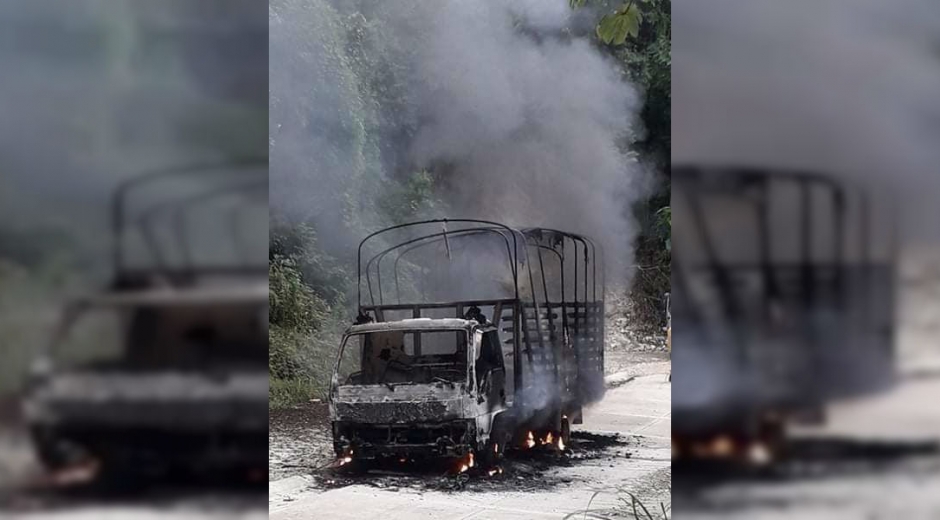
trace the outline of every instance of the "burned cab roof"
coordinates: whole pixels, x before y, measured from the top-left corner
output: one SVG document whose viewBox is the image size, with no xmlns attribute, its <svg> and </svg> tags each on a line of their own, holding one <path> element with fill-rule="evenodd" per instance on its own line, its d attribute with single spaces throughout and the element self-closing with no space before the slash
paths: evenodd
<svg viewBox="0 0 940 520">
<path fill-rule="evenodd" d="M 351 334 L 377 332 L 393 330 L 453 330 L 458 329 L 471 330 L 475 328 L 486 327 L 474 320 L 470 320 L 454 318 L 437 319 L 427 318 L 413 318 L 403 320 L 384 322 L 377 322 L 351 326 L 347 330 L 347 334 Z"/>
</svg>

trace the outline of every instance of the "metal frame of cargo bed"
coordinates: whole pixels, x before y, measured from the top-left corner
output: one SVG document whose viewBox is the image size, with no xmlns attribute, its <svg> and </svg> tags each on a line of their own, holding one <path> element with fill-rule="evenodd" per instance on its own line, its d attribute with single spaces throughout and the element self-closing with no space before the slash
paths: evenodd
<svg viewBox="0 0 940 520">
<path fill-rule="evenodd" d="M 684 328 L 706 328 L 703 305 L 691 299 L 689 275 L 708 274 L 718 297 L 722 319 L 729 324 L 742 324 L 749 314 L 758 316 L 755 327 L 762 328 L 771 320 L 772 305 L 783 301 L 799 306 L 809 314 L 811 309 L 829 308 L 841 319 L 853 319 L 844 323 L 860 323 L 866 330 L 853 331 L 860 337 L 871 341 L 870 349 L 887 348 L 893 352 L 893 313 L 895 302 L 895 282 L 892 274 L 898 255 L 896 206 L 889 204 L 891 221 L 882 235 L 885 245 L 879 257 L 875 254 L 872 199 L 863 186 L 838 181 L 827 176 L 811 173 L 745 168 L 703 168 L 682 166 L 673 168 L 673 188 L 679 203 L 687 206 L 694 226 L 692 234 L 699 240 L 705 259 L 700 265 L 683 265 L 688 259 L 681 256 L 683 244 L 673 241 L 673 313 L 676 318 L 674 336 Z M 707 224 L 709 218 L 702 206 L 702 199 L 714 193 L 739 196 L 739 200 L 750 202 L 757 225 L 757 261 L 729 261 L 721 258 L 722 252 L 717 250 L 714 237 Z M 799 195 L 798 218 L 792 223 L 798 242 L 798 260 L 780 261 L 773 258 L 773 239 L 775 235 L 769 208 L 772 186 L 785 184 L 796 187 Z M 760 279 L 760 308 L 748 309 L 739 299 L 736 283 L 749 272 Z M 852 345 L 834 345 L 812 335 L 803 339 L 810 348 L 803 355 L 823 360 L 826 348 L 852 350 Z M 826 219 L 831 222 L 831 250 L 822 251 L 814 244 L 818 221 Z M 735 332 L 730 338 L 735 342 L 740 361 L 749 367 L 748 353 L 761 346 Z M 808 396 L 826 395 L 822 388 L 828 384 L 820 374 L 807 374 L 804 381 Z M 813 194 L 827 193 L 831 203 L 831 215 L 814 212 Z M 870 324 L 888 321 L 883 332 Z M 854 212 L 848 212 L 848 201 L 854 202 Z M 892 203 L 889 192 L 883 196 Z M 686 348 L 678 342 L 676 350 Z M 847 360 L 845 370 L 852 370 Z M 857 248 L 850 248 L 853 239 Z M 680 368 L 677 377 L 683 377 Z"/>
<path fill-rule="evenodd" d="M 200 163 L 151 171 L 122 182 L 115 190 L 111 206 L 112 233 L 114 237 L 112 254 L 117 286 L 132 285 L 154 274 L 159 274 L 169 281 L 184 283 L 198 272 L 237 275 L 267 272 L 267 265 L 248 265 L 194 266 L 185 233 L 184 217 L 187 211 L 213 199 L 240 194 L 248 199 L 255 198 L 266 203 L 268 187 L 267 160 L 260 158 L 249 158 L 226 162 Z M 209 185 L 177 198 L 169 198 L 141 207 L 129 208 L 128 200 L 131 195 L 173 180 L 187 177 L 203 179 Z M 157 243 L 151 225 L 156 217 L 168 214 L 173 220 L 175 236 L 181 247 L 182 265 L 178 267 L 169 266 L 162 250 Z M 151 268 L 132 268 L 126 264 L 125 252 L 127 231 L 135 227 L 140 233 L 156 264 Z M 231 220 L 236 249 L 244 248 L 239 229 L 240 206 L 231 210 Z"/>
<path fill-rule="evenodd" d="M 373 315 L 377 321 L 385 321 L 390 313 L 407 312 L 410 318 L 419 318 L 433 310 L 454 308 L 455 317 L 462 317 L 469 307 L 493 307 L 493 318 L 502 336 L 512 335 L 502 343 L 511 346 L 514 398 L 525 398 L 526 378 L 548 374 L 561 390 L 559 407 L 580 410 L 580 405 L 595 401 L 603 395 L 604 282 L 603 251 L 592 239 L 577 234 L 543 228 L 514 229 L 496 222 L 473 219 L 432 219 L 394 226 L 374 232 L 361 241 L 358 251 L 358 302 L 360 315 Z M 506 252 L 506 265 L 512 277 L 512 297 L 434 302 L 402 302 L 399 272 L 408 254 L 436 244 L 456 242 L 482 236 L 492 236 Z M 382 278 L 383 261 L 390 257 L 394 283 L 394 303 L 387 303 Z M 561 276 L 557 281 L 548 279 L 545 269 L 547 256 L 557 261 Z M 377 252 L 363 256 L 371 240 L 382 244 Z M 406 237 L 389 241 L 389 235 L 396 231 L 405 231 Z M 579 382 L 575 389 L 565 385 L 573 374 Z M 521 296 L 520 290 L 527 283 L 532 298 Z M 569 268 L 574 277 L 566 285 L 565 274 Z M 363 303 L 364 285 L 368 296 L 368 303 Z M 559 297 L 551 299 L 551 289 L 555 289 Z M 440 226 L 440 231 L 427 229 Z"/>
</svg>

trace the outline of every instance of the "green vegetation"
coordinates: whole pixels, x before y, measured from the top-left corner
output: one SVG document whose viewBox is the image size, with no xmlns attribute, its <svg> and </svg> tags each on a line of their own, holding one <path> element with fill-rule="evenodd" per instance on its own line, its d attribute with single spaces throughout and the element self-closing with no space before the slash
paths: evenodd
<svg viewBox="0 0 940 520">
<path fill-rule="evenodd" d="M 670 183 L 671 119 L 671 0 L 570 0 L 574 8 L 590 5 L 605 13 L 596 30 L 601 45 L 622 64 L 625 74 L 644 92 L 644 104 L 640 114 L 646 133 L 644 139 L 632 145 L 659 175 L 655 195 L 634 207 L 634 214 L 640 224 L 640 233 L 635 242 L 635 271 L 631 288 L 632 318 L 652 331 L 659 331 L 665 322 L 663 295 L 670 290 L 671 235 Z"/>
<path fill-rule="evenodd" d="M 304 225 L 292 227 L 275 222 L 271 230 L 269 262 L 270 306 L 269 352 L 270 398 L 272 407 L 280 407 L 321 395 L 328 386 L 326 374 L 330 371 L 333 351 L 338 341 L 343 321 L 342 311 L 344 307 L 343 286 L 348 283 L 345 274 L 333 265 L 332 261 L 317 252 L 315 237 L 311 228 Z"/>
<path fill-rule="evenodd" d="M 58 309 L 54 295 L 60 289 L 62 281 L 57 271 L 44 269 L 31 269 L 0 257 L 0 335 L 3 339 L 0 343 L 0 354 L 2 358 L 0 365 L 0 396 L 16 390 L 22 385 L 26 373 L 36 351 L 48 338 L 49 333 L 58 317 Z"/>
</svg>

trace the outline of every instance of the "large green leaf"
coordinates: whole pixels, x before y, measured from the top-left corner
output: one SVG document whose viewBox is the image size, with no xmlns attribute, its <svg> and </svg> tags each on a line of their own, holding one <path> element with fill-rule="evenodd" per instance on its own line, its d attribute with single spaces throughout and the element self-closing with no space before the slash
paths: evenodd
<svg viewBox="0 0 940 520">
<path fill-rule="evenodd" d="M 643 16 L 638 6 L 632 2 L 612 14 L 605 15 L 601 20 L 596 29 L 598 38 L 606 44 L 611 45 L 622 45 L 628 36 L 633 37 L 638 37 L 640 25 L 643 20 Z"/>
</svg>

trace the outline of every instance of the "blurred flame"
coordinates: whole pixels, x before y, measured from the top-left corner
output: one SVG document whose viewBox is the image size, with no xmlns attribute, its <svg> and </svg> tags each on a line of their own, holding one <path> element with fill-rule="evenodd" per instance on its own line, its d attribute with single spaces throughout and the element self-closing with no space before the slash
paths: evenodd
<svg viewBox="0 0 940 520">
<path fill-rule="evenodd" d="M 770 451 L 764 443 L 757 442 L 752 445 L 748 451 L 748 458 L 753 464 L 762 465 L 768 464 L 773 459 Z"/>
<path fill-rule="evenodd" d="M 343 466 L 351 462 L 353 457 L 352 456 L 354 452 L 354 451 L 351 447 L 343 457 L 339 459 L 339 466 Z"/>
<path fill-rule="evenodd" d="M 722 457 L 728 457 L 734 453 L 734 442 L 727 436 L 722 435 L 716 438 L 710 446 L 710 450 L 715 456 Z"/>
<path fill-rule="evenodd" d="M 87 460 L 71 467 L 60 470 L 52 474 L 51 480 L 54 485 L 63 486 L 86 483 L 91 481 L 99 474 L 100 468 L 100 463 L 95 460 Z"/>
<path fill-rule="evenodd" d="M 564 451 L 566 446 L 560 435 L 557 441 L 557 446 L 560 451 Z"/>
<path fill-rule="evenodd" d="M 461 460 L 458 469 L 458 473 L 463 473 L 467 471 L 475 466 L 474 455 L 471 451 L 466 458 Z"/>
<path fill-rule="evenodd" d="M 533 448 L 536 444 L 533 432 L 529 430 L 525 443 L 527 448 Z"/>
</svg>

